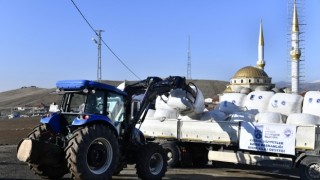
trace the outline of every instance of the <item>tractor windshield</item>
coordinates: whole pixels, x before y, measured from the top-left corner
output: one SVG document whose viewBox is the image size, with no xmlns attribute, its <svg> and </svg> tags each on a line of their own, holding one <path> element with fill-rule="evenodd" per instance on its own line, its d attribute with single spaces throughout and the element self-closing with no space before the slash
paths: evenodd
<svg viewBox="0 0 320 180">
<path fill-rule="evenodd" d="M 87 94 L 86 94 L 82 92 L 65 92 L 64 96 L 63 97 L 61 106 L 60 111 L 64 113 L 72 113 L 76 114 L 84 112 L 84 110 L 86 99 Z"/>
<path fill-rule="evenodd" d="M 124 111 L 124 99 L 123 95 L 115 93 L 97 90 L 92 90 L 86 93 L 82 91 L 76 92 L 65 92 L 62 102 L 60 110 L 65 114 L 99 114 L 107 116 L 112 120 L 120 122 L 123 121 L 124 115 L 123 117 Z"/>
</svg>

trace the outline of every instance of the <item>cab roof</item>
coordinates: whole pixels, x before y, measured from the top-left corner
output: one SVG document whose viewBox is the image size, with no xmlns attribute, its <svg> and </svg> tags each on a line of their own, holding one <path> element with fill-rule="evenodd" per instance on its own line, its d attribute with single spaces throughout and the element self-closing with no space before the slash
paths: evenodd
<svg viewBox="0 0 320 180">
<path fill-rule="evenodd" d="M 98 89 L 102 90 L 111 91 L 118 93 L 118 94 L 127 95 L 126 93 L 111 85 L 106 84 L 98 82 L 87 80 L 59 80 L 61 81 L 57 81 L 56 86 L 58 89 L 66 91 L 73 91 L 86 89 Z"/>
</svg>

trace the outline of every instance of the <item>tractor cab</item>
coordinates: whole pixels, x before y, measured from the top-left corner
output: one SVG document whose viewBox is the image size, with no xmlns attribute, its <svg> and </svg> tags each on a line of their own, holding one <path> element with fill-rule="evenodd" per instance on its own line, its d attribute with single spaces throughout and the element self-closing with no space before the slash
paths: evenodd
<svg viewBox="0 0 320 180">
<path fill-rule="evenodd" d="M 60 104 L 58 113 L 54 113 L 52 117 L 46 117 L 41 119 L 41 122 L 46 123 L 47 121 L 50 125 L 50 121 L 54 121 L 53 117 L 58 116 L 62 120 L 63 124 L 71 126 L 73 125 L 76 126 L 82 125 L 88 123 L 92 121 L 101 121 L 112 124 L 116 128 L 119 134 L 120 127 L 116 127 L 125 119 L 124 112 L 124 101 L 126 94 L 120 90 L 110 85 L 100 83 L 86 80 L 67 80 L 63 81 L 57 81 L 57 90 L 55 93 L 62 95 L 62 99 Z M 56 132 L 58 132 L 60 128 L 56 128 Z"/>
</svg>

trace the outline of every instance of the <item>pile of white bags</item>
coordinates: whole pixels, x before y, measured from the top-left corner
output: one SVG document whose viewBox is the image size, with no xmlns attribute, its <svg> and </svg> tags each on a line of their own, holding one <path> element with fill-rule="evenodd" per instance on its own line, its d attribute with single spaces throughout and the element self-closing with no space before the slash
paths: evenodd
<svg viewBox="0 0 320 180">
<path fill-rule="evenodd" d="M 191 93 L 186 92 L 185 90 L 179 89 L 172 90 L 168 98 L 167 105 L 172 108 L 176 110 L 179 114 L 184 115 L 190 114 L 192 113 L 199 114 L 203 112 L 205 108 L 204 101 L 204 97 L 201 91 L 201 90 L 194 86 L 191 86 L 191 87 L 195 93 L 196 91 L 196 97 L 194 98 Z"/>
<path fill-rule="evenodd" d="M 169 119 L 176 119 L 178 117 L 177 112 L 176 110 L 167 105 L 166 101 L 168 101 L 168 97 L 167 97 L 163 95 L 162 96 L 158 96 L 156 100 L 155 107 L 156 109 L 154 113 L 154 118 L 162 120 Z"/>
</svg>

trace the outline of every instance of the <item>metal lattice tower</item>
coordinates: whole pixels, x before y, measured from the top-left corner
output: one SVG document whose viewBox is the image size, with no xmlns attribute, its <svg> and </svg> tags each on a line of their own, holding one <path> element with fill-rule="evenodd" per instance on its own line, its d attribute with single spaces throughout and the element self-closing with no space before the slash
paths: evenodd
<svg viewBox="0 0 320 180">
<path fill-rule="evenodd" d="M 190 80 L 192 79 L 191 72 L 191 56 L 190 41 L 190 35 L 188 38 L 188 54 L 187 69 L 187 79 L 191 79 Z"/>
<path fill-rule="evenodd" d="M 97 81 L 100 82 L 102 78 L 101 67 L 101 32 L 105 32 L 102 30 L 96 30 L 98 40 L 93 39 L 96 44 L 97 44 L 98 48 L 98 56 L 97 71 Z"/>
<path fill-rule="evenodd" d="M 306 23 L 305 16 L 306 12 L 305 7 L 306 0 L 288 0 L 287 5 L 287 37 L 287 62 L 288 82 L 290 82 L 290 87 L 292 87 L 292 79 L 296 78 L 297 80 L 298 78 L 298 92 L 301 92 L 301 83 L 304 82 L 305 72 L 305 63 L 304 65 L 305 59 L 305 35 Z M 292 57 L 290 54 L 293 48 L 292 45 L 293 41 L 292 36 L 293 16 L 294 12 L 294 4 L 296 4 L 298 23 L 299 28 L 298 39 L 298 44 L 301 55 L 299 59 L 298 70 L 297 76 L 293 75 L 292 73 L 293 65 L 292 61 Z"/>
</svg>

